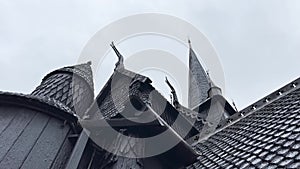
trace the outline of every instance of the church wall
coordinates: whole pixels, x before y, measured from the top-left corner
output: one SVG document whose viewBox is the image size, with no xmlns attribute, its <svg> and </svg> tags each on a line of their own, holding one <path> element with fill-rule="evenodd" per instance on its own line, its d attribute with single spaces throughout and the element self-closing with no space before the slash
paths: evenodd
<svg viewBox="0 0 300 169">
<path fill-rule="evenodd" d="M 38 111 L 23 107 L 6 105 L 0 105 L 0 169 L 18 168 L 29 169 L 33 169 L 44 168 L 42 169 L 52 168 L 59 169 L 64 167 L 72 150 L 72 146 L 67 137 L 71 130 L 68 125 L 64 125 L 63 121 Z"/>
</svg>

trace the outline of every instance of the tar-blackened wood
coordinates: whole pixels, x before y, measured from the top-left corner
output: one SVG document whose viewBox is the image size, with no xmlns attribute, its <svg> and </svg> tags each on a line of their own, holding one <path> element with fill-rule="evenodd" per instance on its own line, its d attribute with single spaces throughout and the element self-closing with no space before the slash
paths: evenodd
<svg viewBox="0 0 300 169">
<path fill-rule="evenodd" d="M 94 151 L 93 147 L 91 146 L 86 146 L 85 148 L 82 156 L 78 166 L 77 169 L 93 169 L 91 168 L 90 167 L 91 159 L 93 155 Z M 99 168 L 94 168 L 97 169 Z"/>
<path fill-rule="evenodd" d="M 17 114 L 11 121 L 8 126 L 6 126 L 5 130 L 2 131 L 0 138 L 1 147 L 0 148 L 0 158 L 1 162 L 2 160 L 10 149 L 14 144 L 30 121 L 35 114 L 34 112 L 28 112 L 24 111 L 24 109 L 15 108 L 10 110 L 15 111 Z M 7 112 L 5 113 L 9 113 L 11 112 Z"/>
<path fill-rule="evenodd" d="M 55 159 L 54 163 L 52 164 L 51 169 L 64 169 L 69 158 L 71 154 L 73 147 L 73 146 L 68 137 L 66 137 L 63 144 L 60 149 L 58 154 Z M 71 132 L 70 130 L 69 133 Z"/>
<path fill-rule="evenodd" d="M 3 105 L 3 108 L 0 104 L 1 113 L 0 114 L 0 136 L 1 134 L 6 128 L 10 123 L 11 121 L 14 117 L 16 113 L 15 111 L 11 111 L 15 108 L 8 107 L 4 107 Z"/>
<path fill-rule="evenodd" d="M 140 157 L 144 155 L 144 147 L 145 147 L 143 139 L 135 138 L 134 134 L 129 133 L 125 130 L 123 130 L 112 142 L 110 149 L 115 151 L 112 154 L 108 152 L 104 154 L 105 159 L 103 160 L 103 164 L 99 167 L 102 169 L 129 169 L 127 168 L 142 169 L 143 167 L 143 160 L 137 157 Z M 126 138 L 122 137 L 123 133 L 129 136 Z"/>
<path fill-rule="evenodd" d="M 50 168 L 60 148 L 64 141 L 66 136 L 70 129 L 70 127 L 68 126 L 62 126 L 63 122 L 58 120 L 52 117 L 35 145 L 25 161 L 21 168 L 25 169 L 32 168 L 44 168 L 42 169 Z"/>
<path fill-rule="evenodd" d="M 64 169 L 71 154 L 74 144 L 68 138 L 69 135 L 77 133 L 82 129 L 77 124 L 77 117 L 73 114 L 85 112 L 92 102 L 94 97 L 93 90 L 93 81 L 91 67 L 89 63 L 66 67 L 49 73 L 43 80 L 41 84 L 30 95 L 5 92 L 0 92 L 0 169 L 12 169 L 16 168 L 23 169 Z"/>
<path fill-rule="evenodd" d="M 68 135 L 73 132 L 68 125 L 64 125 L 64 121 L 48 115 L 37 110 L 35 110 L 21 106 L 9 105 L 0 105 L 0 169 L 12 169 L 16 168 L 31 169 L 50 168 L 55 169 L 64 168 L 73 148 L 73 146 L 68 139 Z"/>
<path fill-rule="evenodd" d="M 19 168 L 24 160 L 30 152 L 36 141 L 46 125 L 49 119 L 49 117 L 48 116 L 43 114 L 37 113 L 26 127 L 22 133 L 19 137 L 6 155 L 1 162 L 0 165 L 1 168 Z"/>
</svg>

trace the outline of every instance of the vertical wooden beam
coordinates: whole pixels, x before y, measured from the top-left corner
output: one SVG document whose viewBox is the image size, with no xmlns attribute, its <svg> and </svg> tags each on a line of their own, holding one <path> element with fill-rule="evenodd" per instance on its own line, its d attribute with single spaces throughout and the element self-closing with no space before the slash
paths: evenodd
<svg viewBox="0 0 300 169">
<path fill-rule="evenodd" d="M 83 153 L 85 149 L 89 138 L 90 132 L 84 129 L 83 129 L 76 143 L 69 160 L 66 166 L 66 169 L 77 169 L 77 168 L 82 157 Z"/>
</svg>

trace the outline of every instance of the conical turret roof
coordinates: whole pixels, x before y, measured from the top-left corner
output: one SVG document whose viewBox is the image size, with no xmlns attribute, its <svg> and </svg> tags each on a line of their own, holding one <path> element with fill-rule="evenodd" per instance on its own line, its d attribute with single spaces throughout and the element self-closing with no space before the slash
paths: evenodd
<svg viewBox="0 0 300 169">
<path fill-rule="evenodd" d="M 31 93 L 32 96 L 41 97 L 48 97 L 60 102 L 68 107 L 74 111 L 78 115 L 82 115 L 87 108 L 92 104 L 94 97 L 94 88 L 92 71 L 91 66 L 91 62 L 87 62 L 87 63 L 64 67 L 53 71 L 45 76 L 42 81 L 40 85 Z"/>
<path fill-rule="evenodd" d="M 64 72 L 69 73 L 75 74 L 79 76 L 85 80 L 88 84 L 92 91 L 94 91 L 93 75 L 91 67 L 91 61 L 86 62 L 88 63 L 76 64 L 78 65 L 64 67 L 53 71 L 45 76 L 43 79 L 44 80 L 51 76 L 51 75 Z"/>
</svg>

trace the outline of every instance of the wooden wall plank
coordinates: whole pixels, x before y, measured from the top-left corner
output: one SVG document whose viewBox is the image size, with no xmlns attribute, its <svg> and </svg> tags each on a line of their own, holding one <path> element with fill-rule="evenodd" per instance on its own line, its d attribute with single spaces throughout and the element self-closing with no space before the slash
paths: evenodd
<svg viewBox="0 0 300 169">
<path fill-rule="evenodd" d="M 0 135 L 0 162 L 7 153 L 18 138 L 20 134 L 24 131 L 24 129 L 29 123 L 32 119 L 35 114 L 35 112 L 25 111 L 25 110 L 21 108 L 16 107 L 13 109 L 11 109 L 11 111 L 16 113 L 16 115 L 13 119 Z"/>
<path fill-rule="evenodd" d="M 7 169 L 12 168 L 12 169 L 16 168 L 20 168 L 21 165 L 28 155 L 47 124 L 49 120 L 49 116 L 41 113 L 37 113 L 33 119 L 26 127 L 23 132 L 7 154 L 3 159 L 0 164 L 0 168 Z M 32 111 L 33 113 L 33 110 L 26 110 L 28 111 Z"/>
<path fill-rule="evenodd" d="M 73 148 L 73 146 L 71 142 L 69 141 L 68 137 L 66 137 L 63 144 L 60 149 L 58 154 L 57 155 L 55 160 L 51 167 L 51 169 L 64 169 L 72 152 Z M 68 135 L 69 135 L 71 131 L 70 131 Z"/>
<path fill-rule="evenodd" d="M 0 136 L 1 134 L 6 128 L 15 116 L 16 112 L 11 110 L 14 109 L 6 106 L 0 106 Z"/>
<path fill-rule="evenodd" d="M 21 167 L 23 169 L 46 169 L 50 168 L 54 160 L 68 133 L 70 129 L 71 128 L 67 125 L 63 126 L 63 122 L 60 120 L 53 118 L 51 118 L 47 125 L 45 129 L 37 141 L 35 145 Z"/>
</svg>

